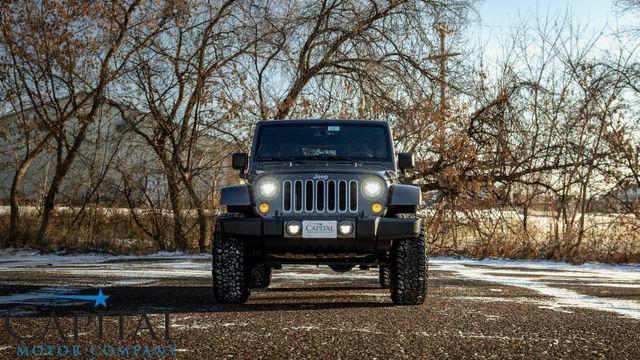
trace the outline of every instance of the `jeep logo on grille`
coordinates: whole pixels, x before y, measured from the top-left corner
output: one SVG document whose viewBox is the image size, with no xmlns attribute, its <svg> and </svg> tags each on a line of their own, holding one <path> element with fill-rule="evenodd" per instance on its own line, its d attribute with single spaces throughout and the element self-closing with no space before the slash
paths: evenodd
<svg viewBox="0 0 640 360">
<path fill-rule="evenodd" d="M 315 180 L 326 180 L 328 179 L 328 175 L 323 175 L 315 174 L 313 178 Z"/>
</svg>

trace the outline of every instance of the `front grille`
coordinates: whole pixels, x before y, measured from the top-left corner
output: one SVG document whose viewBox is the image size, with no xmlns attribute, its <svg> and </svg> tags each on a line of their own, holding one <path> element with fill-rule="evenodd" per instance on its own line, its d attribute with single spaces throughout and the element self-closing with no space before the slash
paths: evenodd
<svg viewBox="0 0 640 360">
<path fill-rule="evenodd" d="M 299 213 L 303 212 L 312 213 L 332 213 L 336 212 L 343 213 L 354 213 L 358 212 L 358 182 L 354 180 L 285 180 L 283 183 L 283 211 L 286 213 Z"/>
</svg>

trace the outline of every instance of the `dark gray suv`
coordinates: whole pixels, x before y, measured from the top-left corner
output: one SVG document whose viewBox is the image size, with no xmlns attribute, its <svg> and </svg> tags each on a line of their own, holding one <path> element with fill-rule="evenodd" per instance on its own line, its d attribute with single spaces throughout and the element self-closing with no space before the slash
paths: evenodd
<svg viewBox="0 0 640 360">
<path fill-rule="evenodd" d="M 324 264 L 339 272 L 349 271 L 356 266 L 364 267 L 379 266 L 380 285 L 391 290 L 392 301 L 397 304 L 421 304 L 425 301 L 427 286 L 427 244 L 421 220 L 415 215 L 422 199 L 419 187 L 400 184 L 405 170 L 414 166 L 413 154 L 406 153 L 395 154 L 389 124 L 383 121 L 345 120 L 283 120 L 260 122 L 256 125 L 251 154 L 235 153 L 231 165 L 240 172 L 245 184 L 224 187 L 221 191 L 221 204 L 226 206 L 228 212 L 218 217 L 214 233 L 213 256 L 213 286 L 216 299 L 223 303 L 243 303 L 248 299 L 251 288 L 269 287 L 272 269 L 285 264 Z"/>
</svg>

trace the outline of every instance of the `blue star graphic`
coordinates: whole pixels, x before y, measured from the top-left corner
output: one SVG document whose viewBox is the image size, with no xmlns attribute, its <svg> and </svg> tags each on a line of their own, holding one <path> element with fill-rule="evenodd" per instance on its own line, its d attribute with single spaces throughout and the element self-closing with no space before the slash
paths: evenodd
<svg viewBox="0 0 640 360">
<path fill-rule="evenodd" d="M 45 295 L 45 297 L 52 298 L 66 299 L 81 300 L 88 300 L 95 301 L 94 307 L 98 307 L 100 304 L 106 308 L 106 299 L 110 297 L 110 295 L 105 295 L 100 288 L 97 295 L 65 295 L 51 294 Z"/>
<path fill-rule="evenodd" d="M 106 309 L 106 299 L 110 297 L 109 295 L 104 295 L 101 290 L 100 288 L 98 294 L 95 298 L 95 302 L 94 307 L 96 307 L 99 305 L 101 305 L 105 307 Z"/>
</svg>

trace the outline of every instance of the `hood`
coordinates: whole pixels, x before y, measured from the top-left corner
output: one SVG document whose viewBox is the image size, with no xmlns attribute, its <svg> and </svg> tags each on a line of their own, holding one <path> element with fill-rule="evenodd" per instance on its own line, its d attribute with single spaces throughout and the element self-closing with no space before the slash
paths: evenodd
<svg viewBox="0 0 640 360">
<path fill-rule="evenodd" d="M 249 182 L 262 177 L 268 176 L 272 176 L 280 178 L 300 178 L 320 180 L 330 178 L 340 178 L 352 176 L 355 178 L 361 178 L 367 175 L 378 175 L 388 182 L 397 179 L 396 173 L 377 165 L 373 166 L 360 165 L 356 166 L 352 164 L 346 166 L 331 164 L 327 166 L 322 166 L 301 164 L 286 167 L 280 166 L 266 167 L 262 169 L 254 171 L 248 178 Z"/>
</svg>

